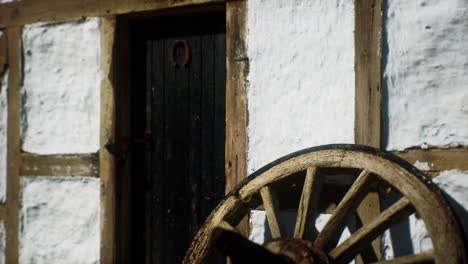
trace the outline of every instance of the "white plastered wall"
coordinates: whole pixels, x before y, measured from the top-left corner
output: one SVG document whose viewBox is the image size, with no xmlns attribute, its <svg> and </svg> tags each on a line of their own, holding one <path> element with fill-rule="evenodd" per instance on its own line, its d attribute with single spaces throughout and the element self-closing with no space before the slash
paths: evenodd
<svg viewBox="0 0 468 264">
<path fill-rule="evenodd" d="M 387 150 L 400 150 L 417 147 L 425 148 L 432 147 L 466 147 L 468 143 L 468 6 L 468 0 L 424 0 L 418 1 L 388 0 L 384 6 L 384 26 L 383 47 L 384 61 L 383 78 L 384 90 L 383 103 L 385 144 Z M 384 244 L 386 257 L 397 256 L 426 250 L 432 247 L 425 226 L 413 215 L 404 227 L 400 226 L 404 232 L 393 232 L 393 240 L 389 232 L 384 239 Z M 468 202 L 468 172 L 451 170 L 442 172 L 434 181 L 442 189 L 464 226 L 467 238 Z M 430 164 L 418 161 L 414 165 L 422 169 L 430 168 Z M 390 241 L 398 241 L 396 247 Z M 403 241 L 408 241 L 403 247 Z"/>
<path fill-rule="evenodd" d="M 302 0 L 294 1 L 272 0 L 248 1 L 247 38 L 250 67 L 248 77 L 247 99 L 248 103 L 248 170 L 249 174 L 277 158 L 303 148 L 330 143 L 354 143 L 354 137 L 354 17 L 354 0 Z"/>
<path fill-rule="evenodd" d="M 468 0 L 427 0 L 415 1 L 393 0 L 389 1 L 384 13 L 384 61 L 383 78 L 387 93 L 384 103 L 388 126 L 386 132 L 386 149 L 391 150 L 400 150 L 416 146 L 447 146 L 468 145 L 468 28 L 467 24 L 468 10 Z"/>
<path fill-rule="evenodd" d="M 20 214 L 20 231 L 19 235 L 20 241 L 20 263 L 99 263 L 100 256 L 99 207 L 100 188 L 99 179 L 91 177 L 21 177 L 21 198 L 22 204 Z"/>
<path fill-rule="evenodd" d="M 101 75 L 100 68 L 100 42 L 99 19 L 90 19 L 63 23 L 49 24 L 40 23 L 25 26 L 23 33 L 24 61 L 24 85 L 22 89 L 22 133 L 23 151 L 39 154 L 82 153 L 88 153 L 97 152 L 99 145 L 99 132 L 100 116 L 99 107 Z"/>
<path fill-rule="evenodd" d="M 101 81 L 100 58 L 100 20 L 95 18 L 56 23 L 39 23 L 25 26 L 22 35 L 24 58 L 24 84 L 21 91 L 21 109 L 22 151 L 40 155 L 59 154 L 78 154 L 95 153 L 99 150 L 100 116 L 100 87 Z M 100 179 L 91 177 L 72 177 L 64 174 L 63 177 L 45 175 L 36 177 L 21 176 L 19 249 L 20 263 L 100 263 Z"/>
</svg>

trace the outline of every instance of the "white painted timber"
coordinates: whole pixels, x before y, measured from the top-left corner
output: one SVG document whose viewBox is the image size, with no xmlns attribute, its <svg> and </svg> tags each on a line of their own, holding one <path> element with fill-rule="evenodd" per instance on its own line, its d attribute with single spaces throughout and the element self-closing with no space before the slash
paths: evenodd
<svg viewBox="0 0 468 264">
<path fill-rule="evenodd" d="M 383 81 L 388 94 L 383 104 L 389 106 L 383 110 L 388 119 L 388 130 L 386 149 L 391 150 L 400 150 L 415 146 L 468 145 L 468 26 L 467 22 L 468 12 L 468 0 L 420 0 L 416 1 L 398 0 L 388 1 L 388 6 L 384 11 L 384 62 Z"/>
<path fill-rule="evenodd" d="M 3 75 L 5 76 L 0 76 L 0 202 L 5 202 L 6 196 L 7 169 L 7 111 L 8 113 L 7 95 L 8 71 Z"/>
<path fill-rule="evenodd" d="M 100 183 L 98 178 L 88 177 L 21 177 L 21 200 L 19 238 L 20 242 L 19 252 L 20 256 L 20 263 L 100 263 L 100 223 L 99 219 L 100 197 Z"/>
<path fill-rule="evenodd" d="M 274 0 L 248 1 L 248 55 L 250 63 L 247 94 L 248 108 L 248 173 L 252 172 L 271 161 L 294 151 L 308 147 L 330 143 L 354 143 L 354 108 L 355 86 L 354 63 L 354 0 L 298 0 L 294 1 Z"/>
<path fill-rule="evenodd" d="M 99 19 L 95 18 L 70 22 L 49 24 L 39 23 L 25 26 L 23 33 L 24 57 L 24 85 L 22 91 L 22 129 L 23 151 L 41 154 L 86 153 L 96 152 L 99 148 L 100 100 L 100 84 L 101 80 L 100 59 L 100 40 Z"/>
</svg>

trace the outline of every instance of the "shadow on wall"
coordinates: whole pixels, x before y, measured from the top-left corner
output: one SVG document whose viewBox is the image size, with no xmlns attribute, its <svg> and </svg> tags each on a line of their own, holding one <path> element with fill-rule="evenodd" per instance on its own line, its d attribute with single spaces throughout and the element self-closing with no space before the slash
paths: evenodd
<svg viewBox="0 0 468 264">
<path fill-rule="evenodd" d="M 388 145 L 389 131 L 389 105 L 388 81 L 388 76 L 383 74 L 386 67 L 387 67 L 388 61 L 389 49 L 387 35 L 388 37 L 388 31 L 386 26 L 387 22 L 388 12 L 388 1 L 382 1 L 382 32 L 381 36 L 382 54 L 382 66 L 381 64 L 382 72 L 382 79 L 381 88 L 382 86 L 381 95 L 381 117 L 382 121 L 381 128 L 382 129 L 381 134 L 382 138 L 381 143 L 384 148 Z"/>
<path fill-rule="evenodd" d="M 384 247 L 388 247 L 393 249 L 393 256 L 396 257 L 412 254 L 414 252 L 413 243 L 411 238 L 411 234 L 409 218 L 405 218 L 402 222 L 392 227 L 390 230 L 391 245 L 386 245 L 385 239 L 383 242 Z M 401 198 L 401 194 L 392 193 L 384 198 L 382 202 L 382 210 L 384 210 L 392 205 L 396 202 Z"/>
<path fill-rule="evenodd" d="M 422 243 L 420 236 L 415 235 L 418 231 L 414 221 L 410 221 L 410 218 L 406 218 L 405 220 L 396 225 L 391 228 L 389 234 L 391 239 L 383 239 L 383 247 L 393 250 L 393 257 L 398 257 L 416 253 L 420 250 L 414 246 Z M 468 221 L 462 221 L 462 219 L 468 219 L 468 211 L 448 193 L 439 188 L 447 202 L 448 202 L 457 219 L 459 226 L 462 230 L 459 231 L 463 234 L 465 249 L 468 250 Z M 400 194 L 393 194 L 386 197 L 382 202 L 382 209 L 389 207 L 401 198 Z M 417 221 L 422 221 L 416 216 Z M 423 232 L 427 232 L 425 229 Z"/>
<path fill-rule="evenodd" d="M 462 230 L 461 231 L 463 234 L 464 241 L 465 247 L 465 249 L 468 253 L 468 221 L 463 221 L 463 219 L 468 219 L 468 210 L 465 208 L 458 202 L 449 194 L 445 191 L 441 190 L 445 198 L 450 205 L 452 209 L 452 210 L 455 214 L 459 225 Z"/>
</svg>

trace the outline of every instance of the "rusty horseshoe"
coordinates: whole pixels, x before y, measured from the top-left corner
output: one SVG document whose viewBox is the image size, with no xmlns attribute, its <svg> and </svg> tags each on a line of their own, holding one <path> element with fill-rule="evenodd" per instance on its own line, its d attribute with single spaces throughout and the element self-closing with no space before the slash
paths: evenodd
<svg viewBox="0 0 468 264">
<path fill-rule="evenodd" d="M 177 66 L 177 63 L 175 59 L 175 51 L 178 46 L 183 46 L 184 50 L 184 57 L 182 62 L 182 66 L 186 66 L 188 63 L 190 59 L 190 48 L 188 43 L 186 40 L 182 40 L 178 39 L 173 41 L 170 47 L 170 52 L 169 56 L 171 65 L 175 67 Z"/>
</svg>

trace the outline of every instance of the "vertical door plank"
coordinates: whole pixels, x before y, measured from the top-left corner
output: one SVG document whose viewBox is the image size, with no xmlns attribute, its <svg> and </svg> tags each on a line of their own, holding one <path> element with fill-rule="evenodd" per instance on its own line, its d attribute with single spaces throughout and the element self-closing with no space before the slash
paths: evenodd
<svg viewBox="0 0 468 264">
<path fill-rule="evenodd" d="M 152 133 L 152 140 L 154 143 L 154 149 L 151 153 L 151 163 L 147 165 L 151 171 L 150 179 L 151 185 L 151 197 L 150 201 L 151 207 L 151 222 L 147 229 L 151 236 L 151 241 L 148 242 L 152 244 L 151 250 L 148 254 L 152 254 L 152 261 L 157 263 L 162 261 L 163 253 L 165 249 L 164 239 L 166 230 L 164 227 L 166 210 L 165 206 L 164 189 L 164 173 L 165 169 L 164 162 L 164 147 L 165 129 L 164 106 L 165 92 L 164 88 L 165 82 L 165 76 L 164 76 L 166 64 L 165 47 L 163 41 L 151 41 L 151 64 L 151 82 L 146 89 L 151 89 L 152 109 L 151 115 L 152 123 L 151 127 Z"/>
<path fill-rule="evenodd" d="M 226 128 L 225 130 L 226 100 L 226 36 L 224 32 L 217 32 L 215 35 L 215 47 L 214 54 L 215 60 L 214 77 L 215 75 L 214 84 L 215 88 L 214 105 L 214 117 L 215 141 L 213 146 L 214 148 L 214 187 L 213 191 L 215 195 L 214 198 L 216 203 L 224 197 L 225 183 L 225 172 L 224 168 L 225 150 L 225 136 Z"/>
<path fill-rule="evenodd" d="M 214 94 L 215 90 L 214 81 L 214 68 L 215 68 L 213 52 L 214 49 L 213 34 L 202 35 L 201 49 L 202 70 L 202 83 L 203 87 L 202 94 L 201 119 L 201 142 L 202 146 L 201 151 L 201 166 L 202 170 L 201 174 L 202 182 L 202 191 L 203 195 L 200 206 L 202 216 L 205 217 L 209 215 L 214 202 L 212 193 L 213 187 L 213 171 L 212 162 L 214 157 L 211 149 L 214 143 L 214 133 L 213 129 L 214 119 Z"/>
<path fill-rule="evenodd" d="M 199 202 L 202 197 L 201 191 L 201 187 L 203 183 L 201 180 L 201 159 L 199 153 L 201 153 L 201 116 L 202 94 L 202 81 L 201 77 L 202 73 L 201 52 L 201 37 L 197 35 L 190 38 L 189 41 L 191 49 L 190 75 L 189 91 L 190 95 L 190 127 L 189 160 L 189 168 L 191 187 L 191 211 L 192 215 L 191 232 L 192 236 L 197 232 L 198 228 L 203 222 L 203 218 L 199 211 Z"/>
</svg>

